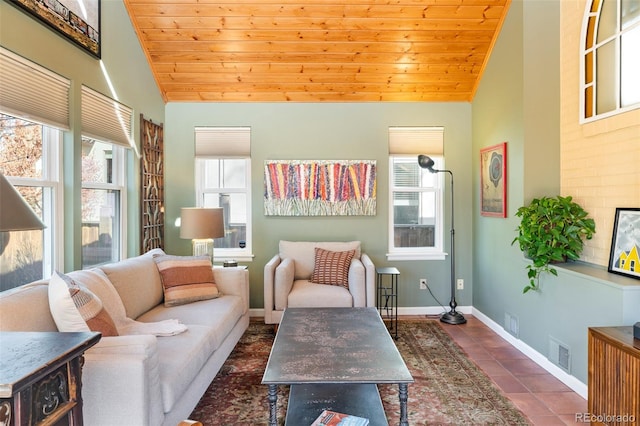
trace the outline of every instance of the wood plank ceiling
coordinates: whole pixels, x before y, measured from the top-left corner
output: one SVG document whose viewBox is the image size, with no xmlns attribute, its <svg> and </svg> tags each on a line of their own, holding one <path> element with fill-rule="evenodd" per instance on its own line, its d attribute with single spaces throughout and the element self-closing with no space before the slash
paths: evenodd
<svg viewBox="0 0 640 426">
<path fill-rule="evenodd" d="M 471 101 L 509 6 L 510 0 L 296 0 L 227 0 L 223 2 L 210 0 L 123 0 L 159 87 L 166 102 L 278 102 Z"/>
</svg>

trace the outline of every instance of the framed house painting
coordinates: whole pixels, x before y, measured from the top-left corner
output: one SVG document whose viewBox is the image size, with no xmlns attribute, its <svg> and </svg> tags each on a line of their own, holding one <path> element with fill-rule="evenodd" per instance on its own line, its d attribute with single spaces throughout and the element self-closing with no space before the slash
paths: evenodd
<svg viewBox="0 0 640 426">
<path fill-rule="evenodd" d="M 74 43 L 92 55 L 99 59 L 101 55 L 100 28 L 100 0 L 85 0 L 81 1 L 73 0 L 9 0 L 10 3 L 20 8 Z"/>
<path fill-rule="evenodd" d="M 507 184 L 506 180 L 507 144 L 508 143 L 504 142 L 499 144 L 484 148 L 480 150 L 480 164 L 481 184 L 480 205 L 481 215 L 484 216 L 506 218 L 506 194 Z"/>
<path fill-rule="evenodd" d="M 615 218 L 609 262 L 608 271 L 614 273 L 631 277 L 636 279 L 640 279 L 640 208 L 616 208 Z"/>
</svg>

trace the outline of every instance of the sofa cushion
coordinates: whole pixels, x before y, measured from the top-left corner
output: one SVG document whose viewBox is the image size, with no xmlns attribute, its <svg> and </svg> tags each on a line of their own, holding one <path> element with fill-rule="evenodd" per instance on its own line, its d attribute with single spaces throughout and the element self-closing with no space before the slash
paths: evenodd
<svg viewBox="0 0 640 426">
<path fill-rule="evenodd" d="M 333 251 L 342 251 L 355 250 L 354 259 L 360 259 L 361 255 L 361 246 L 360 241 L 340 242 L 305 242 L 287 241 L 283 240 L 279 242 L 279 255 L 281 259 L 290 258 L 294 259 L 295 269 L 295 279 L 302 279 L 307 280 L 310 278 L 314 268 L 315 252 L 315 247 Z"/>
<path fill-rule="evenodd" d="M 60 332 L 72 332 L 93 331 L 100 332 L 104 336 L 118 336 L 116 327 L 108 312 L 104 309 L 101 300 L 88 289 L 66 275 L 55 272 L 50 280 L 48 289 L 50 311 Z"/>
<path fill-rule="evenodd" d="M 215 298 L 220 295 L 214 280 L 212 267 L 209 256 L 175 256 L 163 254 L 165 255 L 154 255 L 153 257 L 159 271 L 164 290 L 164 305 L 168 307 L 191 303 L 197 301 Z"/>
<path fill-rule="evenodd" d="M 106 265 L 100 267 L 118 292 L 125 307 L 126 313 L 128 318 L 134 319 L 161 303 L 163 299 L 163 289 L 159 273 L 153 258 L 153 254 L 165 254 L 161 249 L 154 249 L 140 256 L 130 258 Z"/>
<path fill-rule="evenodd" d="M 164 413 L 171 411 L 190 385 L 195 379 L 206 362 L 214 351 L 213 328 L 205 326 L 189 325 L 188 331 L 175 336 L 157 338 L 157 345 L 159 361 L 160 383 Z"/>
<path fill-rule="evenodd" d="M 307 280 L 298 280 L 294 282 L 293 287 L 288 296 L 288 307 L 353 307 L 353 298 L 349 290 L 341 286 L 317 284 L 312 283 Z"/>
<path fill-rule="evenodd" d="M 315 256 L 314 269 L 310 281 L 317 284 L 338 285 L 348 288 L 348 274 L 352 259 L 355 253 L 354 250 L 336 252 L 315 247 Z"/>
<path fill-rule="evenodd" d="M 181 305 L 172 307 L 167 307 L 160 305 L 138 318 L 139 321 L 148 322 L 154 322 L 172 319 L 176 319 L 190 328 L 194 325 L 203 325 L 209 327 L 212 331 L 209 337 L 211 341 L 213 350 L 217 349 L 231 331 L 244 312 L 244 304 L 241 297 L 232 295 L 226 295 L 223 297 L 200 301 L 185 305 Z"/>
</svg>

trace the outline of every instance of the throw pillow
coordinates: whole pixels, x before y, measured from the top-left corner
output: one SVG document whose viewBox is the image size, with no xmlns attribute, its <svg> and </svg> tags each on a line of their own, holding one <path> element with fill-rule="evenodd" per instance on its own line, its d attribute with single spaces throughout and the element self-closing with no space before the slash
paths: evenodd
<svg viewBox="0 0 640 426">
<path fill-rule="evenodd" d="M 73 332 L 94 331 L 102 333 L 102 337 L 118 335 L 116 327 L 110 315 L 103 307 L 101 300 L 87 288 L 77 283 L 67 275 L 55 272 L 49 281 L 48 290 L 50 310 L 59 332 Z"/>
<path fill-rule="evenodd" d="M 214 280 L 213 272 L 211 262 L 209 256 L 178 256 L 166 255 L 154 255 L 154 259 L 159 271 L 164 290 L 164 305 L 168 307 L 180 305 L 202 300 L 217 298 L 220 294 Z"/>
<path fill-rule="evenodd" d="M 310 281 L 314 283 L 322 284 L 339 285 L 348 288 L 348 274 L 352 258 L 356 255 L 354 250 L 337 252 L 326 250 L 319 248 L 315 248 L 315 256 L 314 269 Z"/>
</svg>

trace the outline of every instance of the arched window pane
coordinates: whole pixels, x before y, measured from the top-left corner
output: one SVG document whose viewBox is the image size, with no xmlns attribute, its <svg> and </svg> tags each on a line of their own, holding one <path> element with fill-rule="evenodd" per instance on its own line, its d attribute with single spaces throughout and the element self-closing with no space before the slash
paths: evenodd
<svg viewBox="0 0 640 426">
<path fill-rule="evenodd" d="M 604 0 L 598 24 L 597 37 L 597 43 L 602 43 L 617 32 L 617 0 Z"/>
<path fill-rule="evenodd" d="M 612 41 L 596 49 L 596 113 L 600 114 L 611 111 L 616 110 L 616 68 L 615 41 Z"/>
<path fill-rule="evenodd" d="M 640 1 L 636 0 L 621 0 L 621 26 L 622 30 L 624 30 L 640 20 Z"/>
<path fill-rule="evenodd" d="M 640 26 L 623 34 L 621 38 L 621 107 L 626 107 L 640 102 L 640 33 Z M 635 3 L 640 5 L 640 1 Z"/>
</svg>

